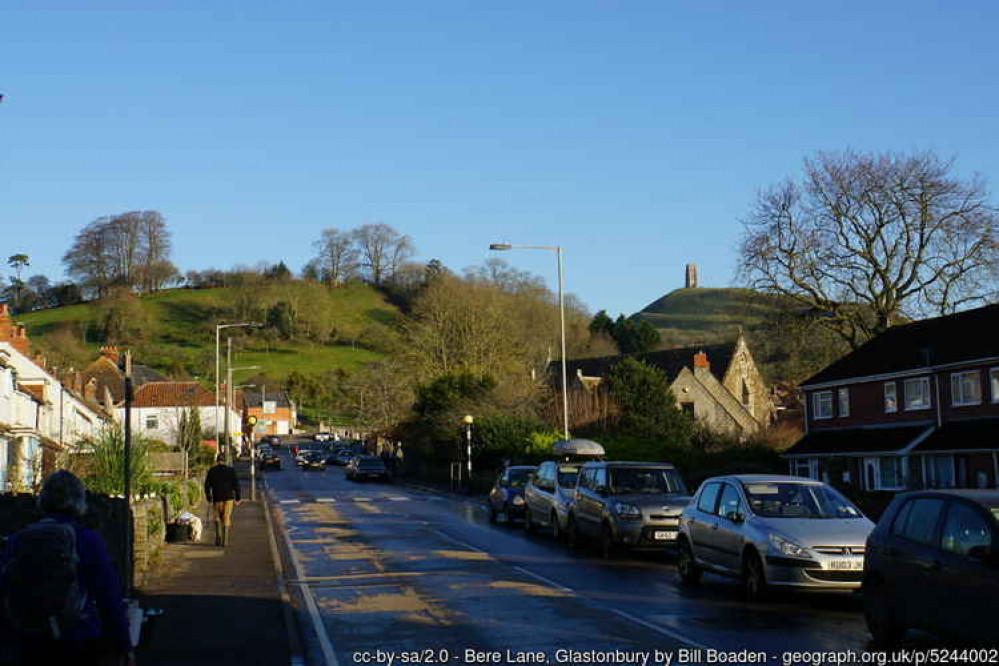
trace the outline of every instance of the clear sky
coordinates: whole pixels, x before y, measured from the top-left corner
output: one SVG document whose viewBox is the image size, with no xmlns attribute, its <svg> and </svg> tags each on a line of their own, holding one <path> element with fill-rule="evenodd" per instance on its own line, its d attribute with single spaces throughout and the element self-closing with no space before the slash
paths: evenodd
<svg viewBox="0 0 999 666">
<path fill-rule="evenodd" d="M 545 0 L 182 1 L 6 0 L 0 9 L 0 213 L 0 256 L 23 252 L 32 257 L 31 273 L 62 274 L 60 259 L 78 228 L 98 216 L 138 209 L 162 211 L 175 235 L 174 260 L 182 270 L 284 259 L 296 271 L 309 257 L 320 229 L 383 221 L 414 237 L 421 261 L 436 257 L 457 270 L 486 259 L 488 243 L 561 244 L 566 252 L 566 285 L 592 309 L 631 313 L 682 283 L 684 262 L 698 263 L 703 287 L 732 285 L 741 224 L 759 188 L 800 172 L 802 157 L 818 150 L 932 149 L 956 160 L 961 173 L 981 172 L 994 186 L 999 176 L 997 59 L 999 4 L 992 2 L 721 2 Z M 503 257 L 554 282 L 554 258 L 520 251 Z"/>
</svg>

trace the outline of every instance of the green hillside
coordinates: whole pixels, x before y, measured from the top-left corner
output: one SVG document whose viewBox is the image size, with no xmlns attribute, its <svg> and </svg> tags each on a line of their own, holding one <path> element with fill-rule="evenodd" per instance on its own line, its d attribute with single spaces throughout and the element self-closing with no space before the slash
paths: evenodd
<svg viewBox="0 0 999 666">
<path fill-rule="evenodd" d="M 773 311 L 777 302 L 776 298 L 741 288 L 685 288 L 675 290 L 655 301 L 634 316 L 646 320 L 659 330 L 664 344 L 668 346 L 678 346 L 713 343 L 734 339 L 740 330 L 748 331 L 758 326 L 768 313 Z"/>
<path fill-rule="evenodd" d="M 134 350 L 136 360 L 175 377 L 209 378 L 214 371 L 215 324 L 239 321 L 269 322 L 267 327 L 245 333 L 235 330 L 223 331 L 223 353 L 226 334 L 234 335 L 234 365 L 259 365 L 263 369 L 237 373 L 237 381 L 260 372 L 278 380 L 292 371 L 321 372 L 336 369 L 351 370 L 362 364 L 380 359 L 397 335 L 395 325 L 402 314 L 375 289 L 360 283 L 333 289 L 300 280 L 211 289 L 175 289 L 128 299 L 126 323 L 130 328 L 119 344 Z M 100 302 L 32 312 L 17 317 L 27 328 L 33 343 L 56 362 L 81 364 L 94 357 L 100 346 L 108 343 L 106 322 L 111 304 Z M 294 330 L 281 330 L 274 322 L 272 310 L 278 303 L 293 313 Z"/>
</svg>

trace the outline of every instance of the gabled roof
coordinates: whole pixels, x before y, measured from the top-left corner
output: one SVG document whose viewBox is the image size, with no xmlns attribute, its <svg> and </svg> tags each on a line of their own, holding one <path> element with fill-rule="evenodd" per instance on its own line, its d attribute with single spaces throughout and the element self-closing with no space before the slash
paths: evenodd
<svg viewBox="0 0 999 666">
<path fill-rule="evenodd" d="M 135 393 L 133 407 L 139 408 L 150 407 L 187 407 L 214 406 L 215 402 L 214 396 L 196 382 L 171 382 L 151 382 L 143 385 Z"/>
<path fill-rule="evenodd" d="M 909 371 L 927 367 L 959 363 L 999 356 L 999 304 L 893 327 L 829 366 L 800 385 L 804 388 L 837 381 Z"/>
<path fill-rule="evenodd" d="M 266 391 L 266 398 L 267 402 L 275 402 L 277 408 L 291 408 L 291 400 L 284 390 L 275 389 Z M 245 403 L 248 408 L 262 408 L 263 394 L 257 390 L 247 389 L 243 391 Z"/>
<path fill-rule="evenodd" d="M 114 402 L 118 404 L 124 401 L 124 373 L 115 362 L 105 356 L 101 356 L 88 366 L 82 373 L 85 382 L 92 378 L 97 380 L 96 392 L 98 396 L 103 396 L 105 389 L 109 392 Z M 132 367 L 133 381 L 133 387 L 138 388 L 148 383 L 157 382 L 161 383 L 170 381 L 166 377 L 147 366 L 133 363 Z"/>
<path fill-rule="evenodd" d="M 722 381 L 736 351 L 736 341 L 731 343 L 658 350 L 633 357 L 664 372 L 671 383 L 685 367 L 693 367 L 694 355 L 702 351 L 706 354 L 711 367 L 711 372 L 718 380 Z M 612 367 L 626 357 L 621 355 L 583 359 L 572 359 L 567 362 L 567 371 L 571 379 L 576 376 L 578 370 L 586 377 L 602 377 L 608 373 Z M 550 369 L 557 374 L 561 371 L 558 362 L 551 364 Z"/>
</svg>

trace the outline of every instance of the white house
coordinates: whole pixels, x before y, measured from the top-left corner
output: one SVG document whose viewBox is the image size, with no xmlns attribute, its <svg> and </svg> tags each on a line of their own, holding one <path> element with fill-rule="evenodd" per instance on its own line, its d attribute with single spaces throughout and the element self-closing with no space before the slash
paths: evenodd
<svg viewBox="0 0 999 666">
<path fill-rule="evenodd" d="M 181 415 L 187 410 L 193 408 L 198 411 L 203 430 L 213 431 L 215 424 L 216 407 L 214 395 L 196 382 L 168 381 L 145 383 L 135 391 L 131 419 L 132 431 L 149 439 L 158 440 L 171 445 L 176 444 Z M 229 425 L 238 443 L 242 424 L 242 415 L 238 409 L 229 409 Z M 125 411 L 123 407 L 118 407 L 116 415 L 120 423 L 124 423 Z M 218 407 L 220 422 L 224 424 L 226 407 Z"/>
</svg>

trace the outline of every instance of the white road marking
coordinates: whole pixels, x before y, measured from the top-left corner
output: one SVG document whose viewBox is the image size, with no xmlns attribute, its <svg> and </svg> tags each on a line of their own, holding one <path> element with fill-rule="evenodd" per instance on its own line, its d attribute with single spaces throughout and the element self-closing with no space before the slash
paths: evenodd
<svg viewBox="0 0 999 666">
<path fill-rule="evenodd" d="M 355 497 L 354 496 L 353 501 L 358 502 L 366 502 L 371 501 L 371 497 Z"/>
<path fill-rule="evenodd" d="M 489 553 L 472 545 L 458 539 L 442 531 L 436 529 L 432 531 L 444 539 L 469 550 L 492 557 L 493 556 Z"/>
<path fill-rule="evenodd" d="M 333 498 L 317 498 L 316 501 L 320 503 L 334 503 L 337 501 Z"/>
<path fill-rule="evenodd" d="M 291 500 L 282 500 L 281 499 L 280 504 L 290 505 L 291 504 L 299 504 L 301 500 L 293 499 Z"/>
<path fill-rule="evenodd" d="M 566 593 L 575 594 L 574 590 L 561 585 L 546 577 L 521 567 L 517 566 L 513 566 L 512 568 L 553 588 Z"/>
<path fill-rule="evenodd" d="M 392 496 L 387 498 L 388 500 L 393 501 L 410 501 L 410 497 Z"/>
<path fill-rule="evenodd" d="M 656 624 L 647 621 L 625 612 L 614 608 L 608 608 L 608 610 L 625 619 L 638 624 L 650 630 L 671 638 L 691 647 L 700 649 L 705 650 L 711 649 L 679 633 Z"/>
</svg>

